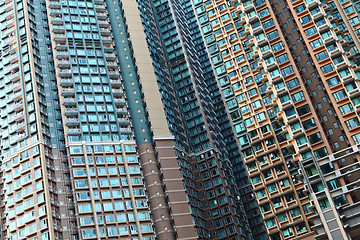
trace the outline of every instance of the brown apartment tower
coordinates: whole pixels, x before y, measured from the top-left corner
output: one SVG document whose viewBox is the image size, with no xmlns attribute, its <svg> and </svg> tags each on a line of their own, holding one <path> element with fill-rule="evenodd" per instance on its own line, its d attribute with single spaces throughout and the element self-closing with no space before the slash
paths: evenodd
<svg viewBox="0 0 360 240">
<path fill-rule="evenodd" d="M 233 171 L 230 159 L 207 87 L 198 58 L 190 53 L 195 44 L 184 37 L 187 27 L 182 15 L 176 15 L 181 2 L 120 0 L 41 0 L 35 1 L 5 0 L 0 2 L 0 94 L 1 188 L 0 193 L 1 239 L 18 240 L 22 239 L 35 240 L 121 239 L 143 240 L 200 239 L 253 239 Z M 158 16 L 168 16 L 167 27 L 157 28 L 165 22 L 155 22 Z M 165 11 L 156 15 L 154 9 Z M 261 220 L 257 226 L 264 226 Z"/>
<path fill-rule="evenodd" d="M 257 199 L 270 239 L 360 239 L 359 222 L 360 201 L 359 181 L 360 177 L 359 166 L 360 155 L 359 148 L 360 133 L 359 120 L 360 89 L 358 80 L 360 76 L 359 47 L 360 26 L 358 2 L 341 0 L 269 0 L 209 1 L 193 0 L 193 4 L 222 93 L 229 114 L 240 116 L 231 119 Z M 241 132 L 242 127 L 247 129 L 246 133 Z"/>
</svg>

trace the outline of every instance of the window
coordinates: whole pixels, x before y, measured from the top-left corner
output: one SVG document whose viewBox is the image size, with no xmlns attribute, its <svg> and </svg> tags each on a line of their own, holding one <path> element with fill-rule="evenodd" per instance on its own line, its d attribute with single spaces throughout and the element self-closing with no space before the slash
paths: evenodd
<svg viewBox="0 0 360 240">
<path fill-rule="evenodd" d="M 267 228 L 270 228 L 276 225 L 276 222 L 274 218 L 270 218 L 272 219 L 269 219 L 265 221 Z"/>
<path fill-rule="evenodd" d="M 263 205 L 262 204 L 261 209 L 263 213 L 267 212 L 271 210 L 270 205 L 267 203 Z"/>
<path fill-rule="evenodd" d="M 272 19 L 270 19 L 264 22 L 263 23 L 263 28 L 266 29 L 274 25 L 274 23 Z"/>
<path fill-rule="evenodd" d="M 341 195 L 340 195 L 336 197 L 333 198 L 336 208 L 337 207 L 341 206 L 348 203 L 348 201 L 345 195 L 343 194 Z"/>
<path fill-rule="evenodd" d="M 316 27 L 314 26 L 310 28 L 309 28 L 304 31 L 307 37 L 309 37 L 317 33 Z"/>
<path fill-rule="evenodd" d="M 326 65 L 321 67 L 321 69 L 324 75 L 325 75 L 335 70 L 335 69 L 332 63 L 330 63 Z"/>
<path fill-rule="evenodd" d="M 343 105 L 339 107 L 339 109 L 342 115 L 344 115 L 350 112 L 354 111 L 354 110 L 351 103 L 350 103 Z"/>
<path fill-rule="evenodd" d="M 258 121 L 260 121 L 266 119 L 265 113 L 263 112 L 256 115 L 257 122 Z"/>
<path fill-rule="evenodd" d="M 349 20 L 352 26 L 353 25 L 360 23 L 360 21 L 358 17 L 356 17 L 349 19 Z"/>
<path fill-rule="evenodd" d="M 256 88 L 254 88 L 249 91 L 248 92 L 249 97 L 251 97 L 257 94 Z"/>
<path fill-rule="evenodd" d="M 310 22 L 311 20 L 312 22 L 312 17 L 311 19 L 310 15 L 306 15 L 306 16 L 300 18 L 300 22 L 303 26 L 304 25 Z"/>
<path fill-rule="evenodd" d="M 300 85 L 298 79 L 296 78 L 293 79 L 288 81 L 287 80 L 286 84 L 289 90 L 290 89 L 291 89 L 295 87 Z"/>
<path fill-rule="evenodd" d="M 276 58 L 276 59 L 279 65 L 280 64 L 281 64 L 289 60 L 289 59 L 286 53 L 281 55 L 277 57 Z"/>
<path fill-rule="evenodd" d="M 264 60 L 267 65 L 268 65 L 274 62 L 275 60 L 273 56 L 271 56 L 265 59 Z"/>
<path fill-rule="evenodd" d="M 305 98 L 303 92 L 304 91 L 300 91 L 292 95 L 291 96 L 294 103 L 295 103 L 299 101 L 304 99 Z"/>
<path fill-rule="evenodd" d="M 316 133 L 309 136 L 308 137 L 310 144 L 314 144 L 318 142 L 322 141 L 322 138 L 319 132 Z"/>
<path fill-rule="evenodd" d="M 323 51 L 317 54 L 315 54 L 315 56 L 317 60 L 318 61 L 320 62 L 321 61 L 329 57 L 329 56 L 326 50 L 324 51 Z"/>
<path fill-rule="evenodd" d="M 301 146 L 307 143 L 307 142 L 304 136 L 300 137 L 295 139 L 295 140 L 298 146 Z"/>
<path fill-rule="evenodd" d="M 333 94 L 334 97 L 336 101 L 338 101 L 345 98 L 346 96 L 347 98 L 347 95 L 345 91 L 343 90 L 339 90 L 341 91 L 338 91 L 334 93 Z"/>
<path fill-rule="evenodd" d="M 259 175 L 255 177 L 250 178 L 252 179 L 252 183 L 255 184 L 262 182 L 261 181 L 260 175 Z"/>
<path fill-rule="evenodd" d="M 283 42 L 281 41 L 279 42 L 278 42 L 272 45 L 271 47 L 274 53 L 275 52 L 276 52 L 284 48 Z"/>
<path fill-rule="evenodd" d="M 287 67 L 286 67 L 282 69 L 281 68 L 281 72 L 283 76 L 284 77 L 285 77 L 293 73 L 294 73 L 293 67 L 291 65 Z"/>
<path fill-rule="evenodd" d="M 332 179 L 334 180 L 327 181 L 327 185 L 330 190 L 330 191 L 338 188 L 342 186 L 341 185 L 338 179 Z"/>
<path fill-rule="evenodd" d="M 353 6 L 349 6 L 349 7 L 344 8 L 344 12 L 347 14 L 352 13 L 350 12 L 354 12 L 354 10 Z"/>
<path fill-rule="evenodd" d="M 273 192 L 277 190 L 277 188 L 275 184 L 271 184 L 267 186 L 269 193 Z"/>
<path fill-rule="evenodd" d="M 360 125 L 360 123 L 357 117 L 355 117 L 349 120 L 345 121 L 345 123 L 349 130 L 350 130 Z"/>
<path fill-rule="evenodd" d="M 281 198 L 278 197 L 278 198 L 273 199 L 272 202 L 274 207 L 277 207 L 283 205 Z"/>
<path fill-rule="evenodd" d="M 305 4 L 302 4 L 296 7 L 295 8 L 296 13 L 298 14 L 306 10 L 306 8 Z"/>
<path fill-rule="evenodd" d="M 289 237 L 293 235 L 293 232 L 291 228 L 288 228 L 283 230 L 283 234 L 285 238 L 288 237 Z"/>
<path fill-rule="evenodd" d="M 284 103 L 290 100 L 289 96 L 286 94 L 279 97 L 281 103 Z"/>
<path fill-rule="evenodd" d="M 337 85 L 341 83 L 341 82 L 337 76 L 336 76 L 334 77 L 333 77 L 327 80 L 327 82 L 330 88 Z"/>
<path fill-rule="evenodd" d="M 313 49 L 317 48 L 323 45 L 322 40 L 319 38 L 315 40 L 310 42 L 310 44 L 312 48 Z"/>
<path fill-rule="evenodd" d="M 317 159 L 319 159 L 323 157 L 328 156 L 328 153 L 325 147 L 321 147 L 323 148 L 320 148 L 314 151 L 314 154 Z"/>
<path fill-rule="evenodd" d="M 269 11 L 268 8 L 267 8 L 260 10 L 258 13 L 259 17 L 261 18 L 265 16 L 269 15 Z"/>
<path fill-rule="evenodd" d="M 270 42 L 272 40 L 279 36 L 277 30 L 276 30 L 274 31 L 273 31 L 267 34 L 267 37 Z"/>
<path fill-rule="evenodd" d="M 281 222 L 286 221 L 288 219 L 286 213 L 280 213 L 282 214 L 278 214 L 277 217 L 280 223 Z"/>
</svg>

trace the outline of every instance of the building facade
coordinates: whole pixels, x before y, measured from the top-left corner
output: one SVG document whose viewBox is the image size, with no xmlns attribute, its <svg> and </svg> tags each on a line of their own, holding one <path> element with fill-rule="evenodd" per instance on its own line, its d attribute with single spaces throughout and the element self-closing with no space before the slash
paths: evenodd
<svg viewBox="0 0 360 240">
<path fill-rule="evenodd" d="M 229 113 L 238 113 L 238 119 L 231 119 L 247 168 L 269 235 L 271 239 L 357 239 L 359 235 L 357 223 L 359 219 L 358 212 L 357 182 L 358 176 L 358 114 L 357 110 L 359 89 L 357 80 L 359 76 L 358 57 L 359 36 L 357 27 L 359 22 L 357 3 L 349 1 L 263 1 L 193 1 L 207 46 Z"/>
<path fill-rule="evenodd" d="M 232 166 L 235 161 L 242 179 L 248 179 L 232 134 L 228 118 L 220 100 L 212 101 L 208 88 L 216 90 L 216 82 L 203 44 L 198 50 L 189 36 L 197 31 L 197 42 L 202 39 L 197 25 L 189 26 L 186 22 L 189 16 L 195 21 L 190 2 L 184 10 L 180 2 L 156 1 L 83 1 L 44 1 L 28 2 L 19 0 L 1 2 L 2 62 L 0 71 L 2 184 L 1 199 L 1 235 L 3 239 L 116 239 L 120 237 L 126 239 L 253 239 L 239 190 Z M 252 197 L 251 209 L 258 208 Z M 221 123 L 228 124 L 220 126 L 217 116 L 222 116 Z M 196 51 L 202 54 L 203 61 L 196 55 Z M 205 77 L 202 67 L 208 65 Z M 252 195 L 248 183 L 247 194 Z"/>
</svg>

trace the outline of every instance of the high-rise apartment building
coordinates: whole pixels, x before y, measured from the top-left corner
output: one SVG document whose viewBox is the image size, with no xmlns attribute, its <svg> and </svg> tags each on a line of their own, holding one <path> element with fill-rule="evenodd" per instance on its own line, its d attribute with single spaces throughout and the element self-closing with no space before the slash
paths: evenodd
<svg viewBox="0 0 360 240">
<path fill-rule="evenodd" d="M 193 1 L 194 6 L 228 111 L 233 116 L 231 119 L 263 217 L 270 239 L 359 239 L 358 223 L 359 219 L 358 185 L 359 171 L 359 119 L 357 107 L 359 103 L 359 88 L 357 80 L 359 76 L 359 20 L 357 3 L 350 1 L 269 1 L 263 0 L 249 1 Z"/>
<path fill-rule="evenodd" d="M 183 7 L 182 2 L 158 1 L 82 1 L 60 0 L 26 2 L 20 0 L 0 2 L 1 26 L 0 104 L 1 114 L 1 235 L 3 239 L 70 239 L 149 239 L 253 239 L 244 207 L 257 209 L 231 126 L 219 94 L 216 80 L 189 1 Z M 258 219 L 259 232 L 264 232 L 263 221 Z M 218 97 L 212 100 L 210 91 Z M 242 182 L 247 186 L 239 191 Z M 186 22 L 191 17 L 194 25 Z M 240 198 L 245 191 L 248 197 Z M 196 38 L 190 37 L 196 32 Z"/>
<path fill-rule="evenodd" d="M 359 116 L 360 94 L 358 84 L 360 73 L 359 9 L 357 1 L 334 0 L 330 1 L 203 0 L 70 0 L 6 1 L 0 2 L 1 60 L 0 68 L 1 188 L 1 239 L 61 240 L 94 239 L 255 239 L 358 239 L 360 215 L 359 195 L 360 125 Z"/>
</svg>

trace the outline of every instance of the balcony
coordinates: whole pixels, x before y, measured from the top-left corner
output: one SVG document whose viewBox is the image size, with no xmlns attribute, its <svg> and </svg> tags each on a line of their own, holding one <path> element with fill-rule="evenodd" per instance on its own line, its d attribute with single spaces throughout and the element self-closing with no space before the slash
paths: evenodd
<svg viewBox="0 0 360 240">
<path fill-rule="evenodd" d="M 72 71 L 69 69 L 60 69 L 59 74 L 60 77 L 72 76 Z"/>
<path fill-rule="evenodd" d="M 108 71 L 109 76 L 118 76 L 120 74 L 119 71 Z"/>
<path fill-rule="evenodd" d="M 113 86 L 118 85 L 116 86 L 122 85 L 122 81 L 118 79 L 110 79 L 110 81 L 111 85 L 115 85 Z"/>
<path fill-rule="evenodd" d="M 105 27 L 109 26 L 109 22 L 107 21 L 103 21 L 99 20 L 98 23 L 100 27 Z"/>
<path fill-rule="evenodd" d="M 345 52 L 342 51 L 338 48 L 337 48 L 331 51 L 330 52 L 331 57 L 335 57 L 340 55 Z"/>
<path fill-rule="evenodd" d="M 24 132 L 20 133 L 18 133 L 16 137 L 17 138 L 16 141 L 20 141 L 26 138 L 27 134 Z"/>
<path fill-rule="evenodd" d="M 268 43 L 268 40 L 265 38 L 261 38 L 263 39 L 256 40 L 258 44 L 259 48 L 260 47 Z"/>
<path fill-rule="evenodd" d="M 15 26 L 15 22 L 13 17 L 12 19 L 9 20 L 4 23 L 3 26 L 5 26 L 9 28 L 12 28 L 10 27 Z"/>
<path fill-rule="evenodd" d="M 5 67 L 4 68 L 5 71 L 8 72 L 13 72 L 18 71 L 19 66 L 19 62 L 14 62 L 16 63 L 13 63 Z"/>
<path fill-rule="evenodd" d="M 252 23 L 256 21 L 257 20 L 259 20 L 258 14 L 257 16 L 256 14 L 248 18 L 249 23 Z"/>
<path fill-rule="evenodd" d="M 12 108 L 14 111 L 18 111 L 23 108 L 23 102 L 22 101 L 18 101 L 20 102 L 16 102 L 13 106 Z"/>
<path fill-rule="evenodd" d="M 110 59 L 116 59 L 116 55 L 112 53 L 105 53 L 105 57 L 107 60 Z"/>
<path fill-rule="evenodd" d="M 312 1 L 306 1 L 307 4 L 309 9 L 313 9 L 314 8 L 320 4 L 320 1 L 316 0 Z"/>
<path fill-rule="evenodd" d="M 327 45 L 337 40 L 337 37 L 336 37 L 332 35 L 324 39 L 324 43 Z"/>
<path fill-rule="evenodd" d="M 66 35 L 64 34 L 54 34 L 54 41 L 57 42 L 65 42 L 66 40 Z"/>
<path fill-rule="evenodd" d="M 126 105 L 126 100 L 124 99 L 119 99 L 115 98 L 114 101 L 115 105 L 120 105 L 121 106 Z"/>
<path fill-rule="evenodd" d="M 15 122 L 19 122 L 24 120 L 24 112 L 20 111 L 22 112 L 19 112 L 15 114 L 13 119 Z"/>
<path fill-rule="evenodd" d="M 346 64 L 348 63 L 346 61 L 342 61 L 342 62 L 337 63 L 335 66 L 338 71 L 340 71 L 349 67 L 350 67 L 350 64 Z"/>
<path fill-rule="evenodd" d="M 73 86 L 74 83 L 72 79 L 70 78 L 61 78 L 60 81 L 60 85 L 64 87 L 67 86 L 67 87 L 72 86 Z"/>
<path fill-rule="evenodd" d="M 53 25 L 53 32 L 56 33 L 65 33 L 65 29 L 64 26 L 60 25 Z"/>
<path fill-rule="evenodd" d="M 261 25 L 253 29 L 252 30 L 253 35 L 255 35 L 261 32 L 262 30 L 263 32 L 263 28 Z"/>
<path fill-rule="evenodd" d="M 101 34 L 102 33 L 106 33 L 104 34 L 109 35 L 110 33 L 110 29 L 108 28 L 104 28 L 100 27 Z"/>
<path fill-rule="evenodd" d="M 17 131 L 18 133 L 24 131 L 25 129 L 25 124 L 22 120 L 22 122 L 18 122 L 15 126 L 16 133 Z"/>
<path fill-rule="evenodd" d="M 13 2 L 11 1 L 9 1 L 9 2 L 4 5 L 6 6 L 3 6 L 3 9 L 6 11 L 12 10 L 14 5 L 13 6 Z"/>
<path fill-rule="evenodd" d="M 55 25 L 62 25 L 63 23 L 63 18 L 59 17 L 52 17 L 51 19 L 51 23 Z"/>
<path fill-rule="evenodd" d="M 116 108 L 116 113 L 117 111 L 118 115 L 124 115 L 128 114 L 128 112 L 126 108 Z"/>
<path fill-rule="evenodd" d="M 269 71 L 270 71 L 278 67 L 277 63 L 275 62 L 276 61 L 272 62 L 266 65 L 266 69 Z"/>
<path fill-rule="evenodd" d="M 105 36 L 101 37 L 101 40 L 105 43 L 111 43 L 112 42 L 112 38 L 110 37 L 103 37 Z"/>
<path fill-rule="evenodd" d="M 7 20 L 11 18 L 14 18 L 14 11 L 13 10 L 9 10 L 8 12 L 3 13 L 3 16 L 1 16 Z"/>
<path fill-rule="evenodd" d="M 320 33 L 322 33 L 328 30 L 329 30 L 331 25 L 329 24 L 325 24 L 318 27 Z"/>
<path fill-rule="evenodd" d="M 76 105 L 76 99 L 74 98 L 64 98 L 63 101 L 64 105 L 67 106 L 72 105 Z"/>
<path fill-rule="evenodd" d="M 264 58 L 265 58 L 273 54 L 272 53 L 272 52 L 270 48 L 269 49 L 263 52 L 260 52 L 260 53 L 263 59 Z"/>
<path fill-rule="evenodd" d="M 61 69 L 61 67 L 64 68 L 69 68 L 70 66 L 70 61 L 68 60 L 60 60 L 58 61 L 58 65 Z"/>
<path fill-rule="evenodd" d="M 271 83 L 274 84 L 275 84 L 283 80 L 282 76 L 281 75 L 277 75 L 271 78 Z"/>
<path fill-rule="evenodd" d="M 65 108 L 65 115 L 68 116 L 74 116 L 78 114 L 78 109 L 76 108 Z"/>
<path fill-rule="evenodd" d="M 314 20 L 319 20 L 317 19 L 321 18 L 325 16 L 325 14 L 320 8 L 320 11 L 314 14 L 313 17 Z"/>
<path fill-rule="evenodd" d="M 55 1 L 51 0 L 50 2 L 49 0 L 49 8 L 52 9 L 60 9 L 61 7 L 60 2 L 59 1 Z"/>
<path fill-rule="evenodd" d="M 16 102 L 21 100 L 22 98 L 22 93 L 23 92 L 19 91 L 15 93 L 11 96 L 12 100 L 12 101 Z"/>
<path fill-rule="evenodd" d="M 55 17 L 62 16 L 62 14 L 63 14 L 61 10 L 55 9 L 51 9 L 50 15 Z"/>
<path fill-rule="evenodd" d="M 246 6 L 244 6 L 244 9 L 245 13 L 249 12 L 255 9 L 254 4 L 250 3 L 252 4 L 250 4 Z"/>
<path fill-rule="evenodd" d="M 113 95 L 116 96 L 120 96 L 124 95 L 124 93 L 122 89 L 112 89 Z"/>
<path fill-rule="evenodd" d="M 16 63 L 17 61 L 18 63 L 18 56 L 17 52 L 15 52 L 13 53 L 7 57 L 6 56 L 6 60 L 10 62 L 12 64 Z"/>
<path fill-rule="evenodd" d="M 8 35 L 14 31 L 15 31 L 15 26 L 13 26 L 11 27 L 4 32 L 4 36 Z"/>
<path fill-rule="evenodd" d="M 73 88 L 63 88 L 62 91 L 62 95 L 65 96 L 75 96 L 75 89 Z"/>
<path fill-rule="evenodd" d="M 75 135 L 81 134 L 81 129 L 77 128 L 68 128 L 68 134 Z"/>
<path fill-rule="evenodd" d="M 108 61 L 106 62 L 107 66 L 112 67 L 118 67 L 118 63 L 114 61 Z"/>
<path fill-rule="evenodd" d="M 99 12 L 97 15 L 98 19 L 101 20 L 106 20 L 107 18 L 107 14 L 105 13 Z"/>
<path fill-rule="evenodd" d="M 126 126 L 130 124 L 130 120 L 127 118 L 118 118 L 118 121 L 119 125 L 124 126 Z"/>
<path fill-rule="evenodd" d="M 98 14 L 101 13 L 106 13 L 106 9 L 104 5 L 100 4 L 102 5 L 95 5 L 95 9 Z"/>
<path fill-rule="evenodd" d="M 131 134 L 132 132 L 131 128 L 120 128 L 120 132 L 123 133 L 127 134 Z"/>
<path fill-rule="evenodd" d="M 69 59 L 69 55 L 68 51 L 57 51 L 56 54 L 57 58 L 60 59 L 65 59 L 63 58 Z"/>
<path fill-rule="evenodd" d="M 66 125 L 70 126 L 71 125 L 79 125 L 80 124 L 80 120 L 77 118 L 67 118 L 66 121 Z"/>
</svg>

